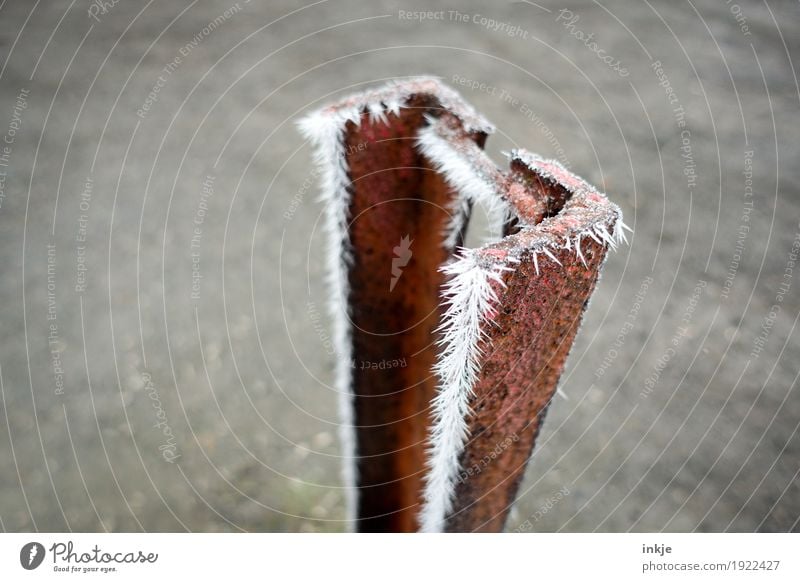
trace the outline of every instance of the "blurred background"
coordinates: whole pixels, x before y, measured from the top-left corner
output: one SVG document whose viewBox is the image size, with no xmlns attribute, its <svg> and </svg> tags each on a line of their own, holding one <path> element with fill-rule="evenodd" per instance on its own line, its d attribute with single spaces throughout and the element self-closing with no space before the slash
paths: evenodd
<svg viewBox="0 0 800 582">
<path fill-rule="evenodd" d="M 325 243 L 310 148 L 293 125 L 301 115 L 336 98 L 394 78 L 424 74 L 442 77 L 499 128 L 486 147 L 500 164 L 507 149 L 520 146 L 559 160 L 609 194 L 633 229 L 629 244 L 610 256 L 562 378 L 563 397 L 553 403 L 507 527 L 508 531 L 787 531 L 800 529 L 800 403 L 797 390 L 800 226 L 797 63 L 800 38 L 800 10 L 796 1 L 566 2 L 381 2 L 319 1 L 315 3 L 183 0 L 145 3 L 130 0 L 35 2 L 7 0 L 0 4 L 0 389 L 0 527 L 5 531 L 339 531 L 346 530 L 332 373 L 334 361 L 323 276 Z M 470 230 L 470 244 L 481 243 L 480 220 Z"/>
</svg>

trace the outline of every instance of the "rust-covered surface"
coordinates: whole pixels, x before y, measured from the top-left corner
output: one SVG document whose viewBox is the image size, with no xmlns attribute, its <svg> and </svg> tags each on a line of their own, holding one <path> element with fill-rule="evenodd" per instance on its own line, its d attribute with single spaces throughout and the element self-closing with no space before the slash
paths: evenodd
<svg viewBox="0 0 800 582">
<path fill-rule="evenodd" d="M 473 413 L 468 422 L 468 440 L 460 462 L 461 469 L 455 490 L 453 511 L 447 521 L 446 531 L 502 531 L 509 510 L 514 499 L 547 409 L 554 396 L 561 372 L 579 326 L 583 310 L 594 287 L 606 248 L 589 238 L 583 245 L 586 267 L 579 261 L 572 250 L 562 249 L 554 253 L 562 265 L 540 258 L 538 275 L 531 257 L 523 256 L 518 266 L 504 277 L 506 288 L 501 290 L 495 320 L 486 326 L 487 338 L 481 372 L 470 406 Z"/>
<path fill-rule="evenodd" d="M 561 374 L 608 249 L 607 239 L 599 233 L 605 232 L 610 238 L 618 218 L 608 201 L 582 180 L 551 162 L 524 153 L 512 158 L 504 192 L 518 219 L 507 225 L 504 239 L 479 251 L 486 257 L 504 259 L 512 255 L 516 262 L 512 269 L 502 273 L 502 285 L 496 285 L 497 301 L 493 318 L 486 322 L 480 373 L 471 398 L 466 443 L 459 462 L 460 470 L 455 486 L 453 507 L 444 526 L 445 531 L 502 531 L 547 410 L 555 394 Z"/>
<path fill-rule="evenodd" d="M 357 448 L 356 475 L 359 498 L 357 530 L 415 532 L 421 497 L 427 433 L 430 425 L 429 406 L 438 382 L 430 370 L 435 360 L 434 331 L 440 321 L 440 289 L 444 278 L 438 268 L 450 258 L 451 250 L 444 247 L 441 239 L 452 213 L 456 194 L 415 148 L 416 133 L 427 115 L 438 115 L 442 108 L 437 99 L 429 94 L 411 94 L 398 115 L 390 115 L 386 121 L 371 122 L 368 112 L 363 112 L 360 125 L 348 121 L 344 148 L 351 187 L 348 230 L 352 251 L 352 263 L 348 270 L 350 319 L 352 325 L 354 414 Z M 484 133 L 471 133 L 472 140 L 483 143 Z"/>
<path fill-rule="evenodd" d="M 342 176 L 328 184 L 327 204 L 347 201 L 332 240 L 341 241 L 342 295 L 347 319 L 341 341 L 352 360 L 339 377 L 354 441 L 355 524 L 358 531 L 455 531 L 501 531 L 514 498 L 609 247 L 620 239 L 620 210 L 588 184 L 559 165 L 522 150 L 511 152 L 509 171 L 501 171 L 481 149 L 491 127 L 453 92 L 431 79 L 417 79 L 351 97 L 321 111 L 306 132 L 330 137 L 329 119 L 335 121 L 337 158 L 325 157 L 330 176 Z M 493 305 L 481 305 L 476 345 L 464 351 L 470 362 L 452 358 L 442 366 L 447 329 L 443 266 L 461 261 L 453 243 L 461 244 L 471 205 L 477 201 L 499 211 L 504 226 L 502 240 L 468 252 L 479 273 L 490 273 Z M 461 402 L 462 416 L 441 413 L 450 402 Z M 471 289 L 459 287 L 466 298 Z"/>
</svg>

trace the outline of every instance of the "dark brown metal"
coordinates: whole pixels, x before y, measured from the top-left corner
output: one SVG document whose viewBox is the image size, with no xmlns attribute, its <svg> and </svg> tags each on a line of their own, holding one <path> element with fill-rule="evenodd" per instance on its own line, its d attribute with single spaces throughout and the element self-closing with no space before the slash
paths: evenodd
<svg viewBox="0 0 800 582">
<path fill-rule="evenodd" d="M 358 446 L 357 483 L 359 490 L 358 531 L 416 531 L 421 496 L 426 437 L 430 426 L 429 407 L 438 381 L 431 371 L 436 355 L 432 339 L 440 318 L 440 289 L 444 279 L 439 267 L 450 258 L 451 250 L 443 247 L 442 238 L 458 195 L 417 151 L 414 144 L 417 129 L 425 123 L 424 115 L 442 107 L 429 95 L 414 95 L 407 101 L 399 116 L 392 116 L 388 123 L 370 123 L 365 112 L 360 125 L 348 124 L 346 141 L 349 175 L 352 183 L 349 232 L 353 251 L 349 277 L 353 351 L 356 441 Z M 407 255 L 407 263 L 392 270 L 393 264 L 403 263 Z M 486 136 L 475 135 L 478 142 Z"/>
</svg>

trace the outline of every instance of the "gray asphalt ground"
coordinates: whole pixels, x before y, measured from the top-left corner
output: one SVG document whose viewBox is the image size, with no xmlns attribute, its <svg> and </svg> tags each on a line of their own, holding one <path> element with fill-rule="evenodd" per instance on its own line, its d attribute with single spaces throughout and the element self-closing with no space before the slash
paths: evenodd
<svg viewBox="0 0 800 582">
<path fill-rule="evenodd" d="M 800 7 L 796 1 L 569 2 L 356 3 L 140 2 L 122 0 L 101 10 L 86 0 L 54 2 L 4 1 L 0 9 L 0 203 L 0 379 L 0 527 L 6 531 L 343 531 L 332 352 L 325 306 L 323 237 L 309 150 L 293 126 L 299 116 L 329 100 L 390 78 L 422 74 L 441 76 L 499 127 L 486 148 L 496 160 L 516 145 L 560 159 L 619 203 L 633 232 L 628 246 L 611 255 L 562 379 L 563 398 L 553 403 L 509 524 L 508 531 L 787 531 L 800 529 L 800 404 L 798 388 L 800 282 L 794 261 L 800 229 L 797 65 L 800 58 Z M 441 18 L 420 22 L 407 12 L 442 9 Z"/>
</svg>

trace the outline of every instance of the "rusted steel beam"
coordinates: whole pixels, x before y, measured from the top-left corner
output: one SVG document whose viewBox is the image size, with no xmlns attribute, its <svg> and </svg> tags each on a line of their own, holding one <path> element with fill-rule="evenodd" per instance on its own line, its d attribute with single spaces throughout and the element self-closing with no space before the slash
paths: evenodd
<svg viewBox="0 0 800 582">
<path fill-rule="evenodd" d="M 430 426 L 430 405 L 438 381 L 431 371 L 437 350 L 432 338 L 440 320 L 440 296 L 444 275 L 438 268 L 449 259 L 464 230 L 468 208 L 462 207 L 458 195 L 423 157 L 416 146 L 419 129 L 428 123 L 426 117 L 448 113 L 472 145 L 482 145 L 492 127 L 453 92 L 432 79 L 416 79 L 349 97 L 304 119 L 300 129 L 314 142 L 323 175 L 323 197 L 326 204 L 328 229 L 333 242 L 329 259 L 333 298 L 331 306 L 338 349 L 336 387 L 339 391 L 347 484 L 350 493 L 351 517 L 358 531 L 416 531 L 422 494 L 427 437 Z"/>
<path fill-rule="evenodd" d="M 620 210 L 592 187 L 556 163 L 521 150 L 510 153 L 510 171 L 501 172 L 481 149 L 491 126 L 448 89 L 430 79 L 395 84 L 383 90 L 355 96 L 306 118 L 301 129 L 316 143 L 318 160 L 325 174 L 324 191 L 333 243 L 331 257 L 337 342 L 341 350 L 336 384 L 340 391 L 346 453 L 353 459 L 348 472 L 359 531 L 501 531 L 510 508 L 608 248 L 624 238 Z M 479 248 L 453 252 L 461 242 L 472 204 L 481 203 L 503 228 L 503 239 Z M 388 360 L 402 360 L 402 368 L 372 366 Z"/>
<path fill-rule="evenodd" d="M 520 149 L 511 153 L 509 172 L 500 172 L 483 152 L 467 142 L 453 121 L 443 117 L 422 130 L 421 149 L 450 182 L 463 184 L 463 195 L 477 194 L 476 200 L 488 198 L 501 207 L 506 222 L 503 239 L 474 250 L 466 250 L 444 269 L 450 277 L 444 297 L 448 307 L 441 326 L 443 349 L 435 368 L 440 379 L 440 388 L 434 402 L 435 419 L 422 525 L 424 531 L 501 531 L 518 488 L 548 406 L 554 396 L 563 367 L 609 247 L 624 239 L 620 209 L 587 183 L 557 164 Z"/>
</svg>

